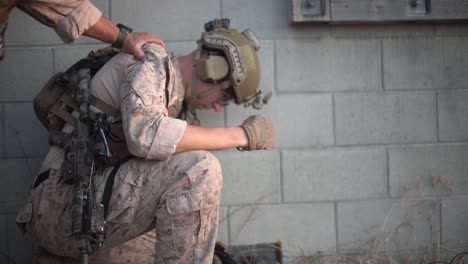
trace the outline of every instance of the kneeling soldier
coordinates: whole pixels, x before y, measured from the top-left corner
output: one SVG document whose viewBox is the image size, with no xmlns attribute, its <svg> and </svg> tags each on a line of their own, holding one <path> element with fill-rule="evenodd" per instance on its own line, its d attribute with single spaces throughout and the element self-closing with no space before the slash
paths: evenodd
<svg viewBox="0 0 468 264">
<path fill-rule="evenodd" d="M 274 148 L 274 132 L 271 119 L 264 115 L 250 116 L 238 127 L 207 128 L 197 125 L 196 109 L 212 109 L 219 112 L 228 101 L 260 108 L 264 101 L 258 88 L 260 71 L 257 55 L 259 44 L 252 31 L 239 32 L 229 27 L 229 20 L 222 19 L 207 23 L 194 52 L 177 58 L 169 54 L 160 46 L 152 43 L 144 45 L 145 59 L 140 61 L 125 53 L 116 54 L 96 73 L 90 82 L 91 94 L 88 107 L 82 96 L 76 96 L 70 90 L 79 90 L 80 86 L 68 89 L 44 116 L 39 113 L 41 120 L 50 130 L 60 128 L 61 133 L 51 133 L 53 145 L 48 153 L 33 187 L 27 206 L 18 215 L 17 222 L 39 246 L 56 255 L 77 258 L 91 252 L 89 260 L 99 263 L 115 259 L 138 263 L 211 263 L 217 235 L 222 173 L 218 159 L 208 151 L 233 148 L 245 150 L 269 150 Z M 83 157 L 88 166 L 82 174 L 87 175 L 90 183 L 69 180 L 82 169 L 76 161 L 76 156 Z M 76 217 L 76 204 L 88 204 L 77 211 L 89 214 L 77 221 L 88 229 L 87 233 L 80 229 L 71 228 Z M 89 147 L 90 141 L 93 149 L 90 160 L 78 153 L 80 142 Z M 78 135 L 78 130 L 91 131 L 85 139 L 67 140 L 68 135 Z M 52 122 L 55 118 L 65 122 L 63 128 Z M 54 83 L 71 81 L 63 77 Z M 106 239 L 102 246 L 102 235 Z M 99 225 L 105 222 L 105 229 Z"/>
</svg>

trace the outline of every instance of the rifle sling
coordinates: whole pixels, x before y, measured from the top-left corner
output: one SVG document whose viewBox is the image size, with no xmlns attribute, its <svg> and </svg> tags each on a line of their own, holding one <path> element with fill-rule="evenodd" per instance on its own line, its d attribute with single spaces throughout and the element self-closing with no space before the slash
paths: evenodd
<svg viewBox="0 0 468 264">
<path fill-rule="evenodd" d="M 75 127 L 75 119 L 70 111 L 79 111 L 79 107 L 73 99 L 69 93 L 65 93 L 59 100 L 59 101 L 52 106 L 49 113 L 57 116 L 71 125 Z M 90 101 L 91 105 L 98 108 L 107 114 L 116 118 L 120 116 L 120 112 L 102 100 L 92 95 Z M 90 110 L 90 115 L 93 120 L 95 120 L 95 113 Z"/>
<path fill-rule="evenodd" d="M 102 100 L 98 98 L 93 95 L 91 95 L 91 105 L 97 107 L 108 115 L 115 117 L 121 116 L 120 115 L 120 111 L 117 110 Z"/>
<path fill-rule="evenodd" d="M 118 162 L 117 162 L 107 179 L 104 190 L 101 202 L 103 204 L 104 208 L 104 217 L 106 218 L 108 213 L 108 209 L 111 195 L 112 195 L 112 191 L 116 174 L 121 166 L 122 165 L 126 162 L 134 158 L 134 156 L 128 156 Z M 50 170 L 48 170 L 38 175 L 31 189 L 33 189 L 40 185 L 42 183 L 49 178 Z"/>
<path fill-rule="evenodd" d="M 43 182 L 49 178 L 49 176 L 50 170 L 46 170 L 48 171 L 45 171 L 38 175 L 34 182 L 33 186 L 30 188 L 32 189 L 36 188 L 38 186 Z"/>
<path fill-rule="evenodd" d="M 109 175 L 106 182 L 102 198 L 101 203 L 104 207 L 104 219 L 106 219 L 108 214 L 108 210 L 111 194 L 112 196 L 113 184 L 114 186 L 114 181 L 116 174 L 121 166 L 122 165 L 126 162 L 134 158 L 134 156 L 128 156 L 126 157 L 115 164 L 113 169 Z"/>
</svg>

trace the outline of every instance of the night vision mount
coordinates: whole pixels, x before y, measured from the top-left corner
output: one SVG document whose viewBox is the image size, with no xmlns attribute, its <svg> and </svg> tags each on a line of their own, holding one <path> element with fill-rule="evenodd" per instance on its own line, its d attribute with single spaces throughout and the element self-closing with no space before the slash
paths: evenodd
<svg viewBox="0 0 468 264">
<path fill-rule="evenodd" d="M 216 28 L 220 28 L 221 27 L 226 28 L 230 28 L 230 19 L 226 18 L 221 18 L 223 19 L 216 19 L 205 23 L 204 28 L 206 32 L 212 31 Z"/>
</svg>

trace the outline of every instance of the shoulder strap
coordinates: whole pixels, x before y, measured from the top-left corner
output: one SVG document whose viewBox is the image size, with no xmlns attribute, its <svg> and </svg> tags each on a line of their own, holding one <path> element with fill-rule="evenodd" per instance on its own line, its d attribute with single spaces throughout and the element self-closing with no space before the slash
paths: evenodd
<svg viewBox="0 0 468 264">
<path fill-rule="evenodd" d="M 91 77 L 93 77 L 100 68 L 114 56 L 117 52 L 110 47 L 108 47 L 95 51 L 91 51 L 87 57 L 77 62 L 66 71 L 63 75 L 68 76 L 72 76 L 73 73 L 81 69 L 86 67 L 91 69 Z M 74 126 L 74 118 L 71 113 L 79 110 L 78 106 L 71 96 L 72 89 L 68 88 L 66 92 L 54 103 L 48 112 L 48 118 L 52 118 L 55 116 Z M 120 111 L 114 108 L 100 99 L 92 95 L 90 100 L 90 104 L 100 109 L 104 112 L 117 118 L 120 116 Z M 90 116 L 94 119 L 94 114 Z M 63 85 L 67 85 L 65 82 Z"/>
<path fill-rule="evenodd" d="M 113 107 L 102 100 L 92 95 L 91 98 L 91 105 L 96 107 L 100 109 L 107 114 L 117 118 L 118 117 L 120 116 L 120 111 L 114 108 Z"/>
</svg>

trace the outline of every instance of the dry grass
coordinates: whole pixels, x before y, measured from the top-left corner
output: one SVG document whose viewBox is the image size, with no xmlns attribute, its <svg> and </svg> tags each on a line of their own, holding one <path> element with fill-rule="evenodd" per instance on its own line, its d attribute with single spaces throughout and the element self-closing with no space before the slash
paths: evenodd
<svg viewBox="0 0 468 264">
<path fill-rule="evenodd" d="M 421 178 L 416 184 L 406 186 L 399 198 L 394 201 L 388 211 L 382 224 L 370 228 L 367 240 L 359 242 L 353 242 L 353 245 L 358 244 L 362 244 L 349 252 L 359 252 L 352 254 L 325 254 L 321 252 L 311 255 L 300 249 L 296 252 L 288 252 L 283 249 L 283 254 L 296 257 L 291 257 L 287 263 L 292 264 L 413 264 L 446 263 L 458 252 L 442 247 L 438 234 L 440 230 L 431 230 L 436 235 L 431 235 L 432 240 L 428 246 L 424 249 L 417 251 L 417 255 L 414 255 L 414 251 L 410 252 L 401 251 L 400 239 L 401 235 L 411 235 L 415 239 L 416 228 L 420 223 L 414 218 L 420 208 L 428 208 L 428 211 L 437 210 L 438 206 L 433 200 L 419 200 L 413 198 L 424 198 L 425 196 L 423 189 L 424 182 Z M 447 177 L 432 177 L 429 185 L 442 195 L 453 195 L 454 190 Z M 240 229 L 234 236 L 235 241 L 244 228 L 258 210 L 259 202 L 265 197 L 261 197 L 252 207 L 248 216 L 243 223 Z M 256 264 L 265 263 L 258 259 L 254 258 L 250 256 L 243 259 L 242 264 Z M 461 256 L 455 260 L 452 264 L 468 264 L 468 257 Z M 430 221 L 432 216 L 427 216 L 427 220 Z M 397 216 L 395 211 L 400 212 Z"/>
<path fill-rule="evenodd" d="M 365 242 L 363 246 L 356 249 L 359 253 L 353 254 L 331 255 L 324 255 L 320 252 L 313 255 L 307 255 L 303 254 L 292 259 L 291 264 L 390 264 L 417 264 L 440 263 L 446 263 L 458 252 L 442 247 L 439 237 L 436 235 L 426 249 L 416 256 L 412 255 L 405 255 L 405 253 L 399 250 L 399 241 L 398 236 L 404 232 L 409 232 L 413 233 L 418 223 L 412 217 L 416 207 L 423 205 L 424 201 L 420 203 L 413 204 L 409 198 L 410 194 L 416 192 L 420 198 L 425 196 L 423 189 L 423 181 L 422 180 L 411 186 L 406 186 L 405 189 L 398 199 L 392 204 L 385 218 L 385 220 L 375 233 Z M 432 188 L 447 195 L 453 195 L 454 189 L 446 177 L 432 177 Z M 404 210 L 401 214 L 399 222 L 391 227 L 388 222 L 396 206 L 398 206 Z M 468 257 L 462 256 L 455 260 L 452 264 L 468 264 Z M 389 252 L 385 248 L 385 244 L 390 241 L 393 243 L 397 250 Z"/>
</svg>

